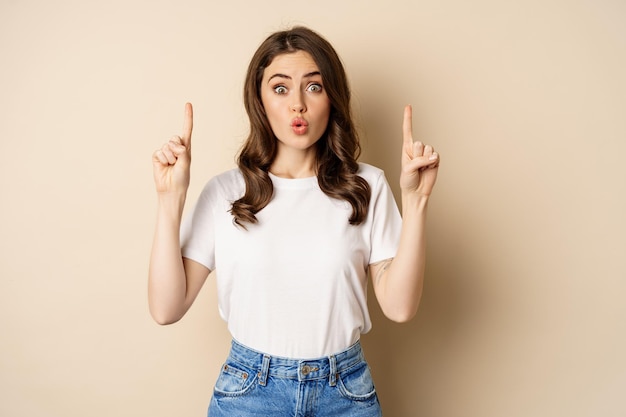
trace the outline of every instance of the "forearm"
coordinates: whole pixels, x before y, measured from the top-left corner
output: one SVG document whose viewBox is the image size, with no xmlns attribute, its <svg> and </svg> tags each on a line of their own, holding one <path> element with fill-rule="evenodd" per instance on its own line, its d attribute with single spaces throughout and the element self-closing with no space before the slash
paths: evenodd
<svg viewBox="0 0 626 417">
<path fill-rule="evenodd" d="M 185 302 L 187 290 L 186 276 L 181 253 L 180 242 L 180 227 L 185 198 L 185 193 L 163 195 L 159 194 L 156 227 L 150 259 L 148 286 L 149 307 L 152 316 L 159 324 L 167 324 L 179 320 L 185 312 Z"/>
<path fill-rule="evenodd" d="M 399 246 L 395 257 L 389 266 L 383 273 L 381 277 L 382 300 L 381 305 L 386 315 L 394 321 L 403 322 L 410 320 L 417 312 L 422 293 L 424 277 L 426 250 L 426 240 L 425 231 L 428 196 L 423 196 L 416 193 L 403 193 L 402 200 L 403 221 Z"/>
</svg>

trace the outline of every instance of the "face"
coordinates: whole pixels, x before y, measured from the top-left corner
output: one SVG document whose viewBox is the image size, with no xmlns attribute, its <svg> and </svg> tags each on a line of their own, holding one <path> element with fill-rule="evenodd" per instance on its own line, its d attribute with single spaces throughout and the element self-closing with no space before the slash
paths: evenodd
<svg viewBox="0 0 626 417">
<path fill-rule="evenodd" d="M 265 68 L 261 85 L 261 98 L 268 120 L 273 131 L 278 140 L 278 151 L 292 150 L 311 151 L 313 146 L 320 138 L 325 131 L 328 123 L 331 105 L 325 90 L 319 69 L 309 53 L 302 51 L 279 55 L 275 57 L 269 66 Z"/>
</svg>

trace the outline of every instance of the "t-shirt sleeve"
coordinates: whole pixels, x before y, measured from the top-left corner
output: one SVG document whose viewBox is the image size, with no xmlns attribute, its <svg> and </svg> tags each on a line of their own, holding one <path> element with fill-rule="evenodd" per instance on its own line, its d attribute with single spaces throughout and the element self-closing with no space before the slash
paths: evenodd
<svg viewBox="0 0 626 417">
<path fill-rule="evenodd" d="M 210 181 L 204 188 L 199 197 L 193 209 L 185 215 L 181 224 L 180 239 L 182 256 L 195 261 L 205 266 L 211 271 L 215 269 L 215 213 L 216 189 L 214 181 Z"/>
<path fill-rule="evenodd" d="M 372 217 L 371 238 L 370 264 L 395 257 L 399 245 L 402 220 L 391 189 L 382 170 L 372 186 L 372 197 L 370 208 Z"/>
</svg>

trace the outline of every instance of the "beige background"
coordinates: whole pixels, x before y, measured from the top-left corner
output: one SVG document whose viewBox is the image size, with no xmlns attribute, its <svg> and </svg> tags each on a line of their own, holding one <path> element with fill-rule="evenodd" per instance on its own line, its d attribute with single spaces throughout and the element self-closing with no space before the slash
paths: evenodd
<svg viewBox="0 0 626 417">
<path fill-rule="evenodd" d="M 206 180 L 233 165 L 234 156 L 247 130 L 241 98 L 243 74 L 252 53 L 268 33 L 301 22 L 323 33 L 337 48 L 348 70 L 355 95 L 354 105 L 365 151 L 362 159 L 384 168 L 397 193 L 402 105 L 413 103 L 415 135 L 435 146 L 443 156 L 440 178 L 430 208 L 427 282 L 419 316 L 405 326 L 388 323 L 371 300 L 375 329 L 363 338 L 386 416 L 461 417 L 626 416 L 626 253 L 626 4 L 622 0 L 522 1 L 478 0 L 259 2 L 161 1 L 0 1 L 0 277 L 0 415 L 9 417 L 138 416 L 204 416 L 217 371 L 228 350 L 229 336 L 217 314 L 214 282 L 210 279 L 189 314 L 175 326 L 159 327 L 148 316 L 145 277 L 156 209 L 149 156 L 161 143 L 181 130 L 184 101 L 195 103 L 194 160 L 189 201 L 193 203 Z"/>
</svg>

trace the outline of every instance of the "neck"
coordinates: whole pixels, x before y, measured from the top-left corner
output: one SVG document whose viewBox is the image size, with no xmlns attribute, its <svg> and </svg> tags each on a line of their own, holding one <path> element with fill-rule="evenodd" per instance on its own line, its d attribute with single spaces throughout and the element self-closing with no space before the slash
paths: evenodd
<svg viewBox="0 0 626 417">
<path fill-rule="evenodd" d="M 316 175 L 316 157 L 314 149 L 310 148 L 304 151 L 291 152 L 279 149 L 277 154 L 269 169 L 272 174 L 280 177 L 293 179 L 298 178 L 304 178 L 311 177 Z"/>
</svg>

